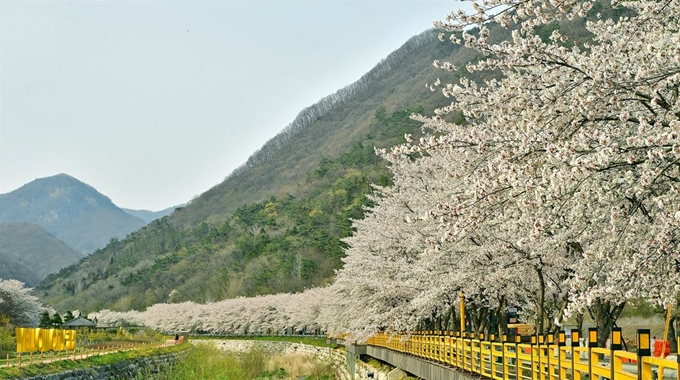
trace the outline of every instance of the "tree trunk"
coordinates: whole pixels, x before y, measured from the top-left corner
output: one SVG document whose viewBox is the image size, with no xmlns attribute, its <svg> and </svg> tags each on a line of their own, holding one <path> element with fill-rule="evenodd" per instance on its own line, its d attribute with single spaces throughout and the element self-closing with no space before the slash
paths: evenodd
<svg viewBox="0 0 680 380">
<path fill-rule="evenodd" d="M 545 280 L 541 268 L 535 266 L 534 268 L 538 276 L 540 286 L 539 291 L 538 310 L 537 327 L 536 325 L 538 335 L 544 335 L 545 311 Z"/>
<path fill-rule="evenodd" d="M 598 347 L 604 347 L 613 327 L 625 306 L 625 302 L 618 304 L 613 304 L 609 301 L 605 301 L 597 300 L 592 306 L 588 308 L 590 314 L 597 327 L 598 339 Z"/>
<path fill-rule="evenodd" d="M 580 337 L 583 337 L 583 324 L 585 316 L 585 314 L 583 313 L 579 313 L 576 315 L 577 329 Z"/>
<path fill-rule="evenodd" d="M 668 332 L 669 336 L 668 338 L 670 342 L 670 347 L 671 353 L 678 352 L 678 344 L 676 335 L 675 322 L 678 320 L 676 315 L 672 315 L 669 324 L 669 328 Z"/>
</svg>

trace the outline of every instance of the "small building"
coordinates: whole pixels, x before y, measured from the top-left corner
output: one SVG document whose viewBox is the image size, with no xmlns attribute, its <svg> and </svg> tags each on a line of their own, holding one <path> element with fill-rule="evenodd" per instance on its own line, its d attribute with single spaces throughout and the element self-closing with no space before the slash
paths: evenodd
<svg viewBox="0 0 680 380">
<path fill-rule="evenodd" d="M 96 328 L 97 326 L 96 322 L 94 322 L 81 316 L 79 316 L 67 322 L 62 325 L 62 328 L 67 329 L 91 328 Z"/>
<path fill-rule="evenodd" d="M 77 329 L 82 328 L 104 330 L 111 327 L 103 323 L 98 322 L 97 318 L 94 318 L 94 320 L 90 320 L 81 316 L 79 316 L 63 324 L 61 327 L 67 329 Z"/>
</svg>

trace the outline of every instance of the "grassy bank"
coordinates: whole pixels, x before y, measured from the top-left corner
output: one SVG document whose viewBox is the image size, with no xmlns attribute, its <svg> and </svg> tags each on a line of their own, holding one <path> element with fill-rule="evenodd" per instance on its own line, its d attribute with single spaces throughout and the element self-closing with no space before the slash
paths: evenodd
<svg viewBox="0 0 680 380">
<path fill-rule="evenodd" d="M 138 379 L 143 380 L 154 379 L 158 380 L 213 379 L 244 380 L 280 380 L 295 379 L 318 380 L 333 380 L 339 378 L 336 374 L 338 369 L 329 359 L 321 359 L 298 354 L 281 354 L 269 352 L 261 349 L 254 349 L 241 353 L 227 352 L 220 350 L 211 344 L 197 344 L 187 357 L 180 359 L 171 367 L 159 374 L 152 374 L 147 371 L 139 374 Z"/>
<path fill-rule="evenodd" d="M 109 365 L 121 362 L 150 356 L 168 354 L 183 351 L 192 347 L 190 343 L 186 342 L 181 344 L 166 347 L 156 348 L 141 348 L 123 352 L 114 353 L 98 356 L 94 356 L 77 361 L 69 360 L 54 361 L 53 363 L 26 365 L 20 368 L 15 366 L 0 368 L 0 378 L 5 379 L 14 379 L 53 374 L 60 373 L 71 370 L 81 369 Z"/>
</svg>

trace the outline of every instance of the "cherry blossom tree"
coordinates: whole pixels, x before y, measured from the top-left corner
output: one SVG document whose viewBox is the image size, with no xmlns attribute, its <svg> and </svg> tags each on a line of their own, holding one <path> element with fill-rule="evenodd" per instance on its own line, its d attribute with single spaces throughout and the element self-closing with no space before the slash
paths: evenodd
<svg viewBox="0 0 680 380">
<path fill-rule="evenodd" d="M 41 314 L 48 309 L 39 302 L 36 297 L 30 294 L 31 288 L 26 288 L 23 282 L 17 280 L 11 279 L 6 280 L 0 279 L 0 317 L 4 316 L 8 319 L 10 323 L 16 326 L 33 327 L 37 327 L 40 321 Z"/>
<path fill-rule="evenodd" d="M 471 289 L 470 298 L 481 305 L 512 297 L 530 307 L 541 331 L 545 320 L 560 321 L 569 314 L 589 311 L 604 333 L 616 319 L 627 299 L 639 296 L 664 305 L 676 298 L 680 284 L 677 230 L 680 219 L 679 185 L 680 65 L 679 3 L 670 0 L 625 2 L 629 16 L 612 19 L 596 13 L 585 24 L 591 40 L 570 42 L 570 36 L 556 28 L 547 40 L 541 39 L 534 28 L 544 24 L 585 16 L 593 6 L 589 1 L 566 0 L 488 1 L 475 5 L 476 14 L 454 13 L 435 25 L 444 30 L 439 39 L 463 44 L 482 53 L 485 58 L 467 65 L 468 72 L 491 72 L 490 79 L 478 82 L 463 77 L 457 84 L 437 81 L 429 87 L 452 99 L 451 104 L 435 111 L 434 117 L 418 116 L 431 136 L 381 152 L 390 161 L 396 188 L 384 191 L 371 212 L 379 216 L 355 223 L 357 233 L 347 241 L 350 247 L 331 297 L 345 312 L 344 321 L 352 321 L 346 297 L 356 297 L 355 303 L 372 302 L 364 309 L 376 313 L 366 322 L 377 328 L 401 324 L 412 328 L 415 306 L 430 313 L 438 302 L 446 302 L 434 294 L 448 294 L 485 278 L 515 288 L 515 295 Z M 512 30 L 510 41 L 493 38 L 494 22 Z M 447 122 L 452 111 L 462 111 L 467 123 L 460 125 Z M 415 282 L 419 284 L 397 294 L 397 303 L 387 297 L 401 285 Z M 448 62 L 433 62 L 446 73 L 458 69 Z M 479 28 L 473 33 L 464 29 L 472 24 Z M 423 234 L 418 242 L 409 236 Z M 355 280 L 364 272 L 367 279 Z"/>
<path fill-rule="evenodd" d="M 492 197 L 518 205 L 526 219 L 520 222 L 536 226 L 529 239 L 539 242 L 560 235 L 565 246 L 578 246 L 582 256 L 571 279 L 572 310 L 587 308 L 599 301 L 617 306 L 629 298 L 639 296 L 666 304 L 676 298 L 678 284 L 677 229 L 678 129 L 680 125 L 678 95 L 680 52 L 677 20 L 678 4 L 670 1 L 624 3 L 635 11 L 635 15 L 617 20 L 599 18 L 586 24 L 594 42 L 567 47 L 568 36 L 555 30 L 547 43 L 533 33 L 533 26 L 565 17 L 583 15 L 591 6 L 590 2 L 566 3 L 554 8 L 537 2 L 519 3 L 513 16 L 516 21 L 527 15 L 521 29 L 513 31 L 513 42 L 489 43 L 489 29 L 483 24 L 477 37 L 463 32 L 464 43 L 487 54 L 489 58 L 467 67 L 469 71 L 500 70 L 504 78 L 479 85 L 468 81 L 442 86 L 443 95 L 455 98 L 454 102 L 427 121 L 427 125 L 440 133 L 445 133 L 447 141 L 463 142 L 490 153 L 487 167 L 498 171 L 487 178 L 475 177 L 470 191 L 483 195 L 477 199 Z M 470 124 L 463 129 L 444 122 L 442 116 L 455 109 L 462 110 Z M 446 215 L 470 202 L 442 206 Z M 494 17 L 507 25 L 510 12 L 504 12 Z M 471 18 L 459 17 L 457 24 L 440 24 L 447 30 Z M 476 219 L 466 218 L 467 222 L 474 227 Z M 527 4 L 542 5 L 533 10 Z"/>
<path fill-rule="evenodd" d="M 339 271 L 336 282 L 333 286 L 327 311 L 334 316 L 337 330 L 352 333 L 360 340 L 380 329 L 387 329 L 411 331 L 421 327 L 421 321 L 441 317 L 457 308 L 459 291 L 466 293 L 468 318 L 472 319 L 476 333 L 486 330 L 490 310 L 501 315 L 506 305 L 530 305 L 541 312 L 527 313 L 534 319 L 543 321 L 546 293 L 561 295 L 556 298 L 565 298 L 565 286 L 560 286 L 565 275 L 563 255 L 556 254 L 548 258 L 532 258 L 531 254 L 510 244 L 511 238 L 503 235 L 517 235 L 515 230 L 503 231 L 511 224 L 507 222 L 498 230 L 498 221 L 485 224 L 486 232 L 478 229 L 462 238 L 455 237 L 442 226 L 444 216 L 434 207 L 462 195 L 469 184 L 464 179 L 465 172 L 459 163 L 468 159 L 457 149 L 434 149 L 414 160 L 413 153 L 419 154 L 418 147 L 409 144 L 381 153 L 390 161 L 395 183 L 391 188 L 378 188 L 379 195 L 373 199 L 376 204 L 364 219 L 353 222 L 357 232 L 346 240 L 349 246 L 343 269 Z M 542 281 L 526 281 L 534 274 Z M 536 293 L 542 297 L 531 298 Z"/>
<path fill-rule="evenodd" d="M 301 293 L 268 295 L 248 298 L 242 297 L 205 304 L 190 302 L 167 304 L 156 304 L 143 311 L 118 312 L 105 310 L 90 314 L 94 317 L 98 317 L 98 321 L 115 326 L 124 324 L 145 326 L 169 333 L 184 332 L 200 332 L 214 334 L 254 334 L 283 333 L 289 329 L 294 333 L 312 333 L 320 331 L 322 327 L 317 322 L 322 300 L 326 298 L 328 290 L 324 288 L 313 288 Z"/>
<path fill-rule="evenodd" d="M 562 250 L 582 255 L 567 270 L 575 273 L 565 279 L 571 287 L 569 311 L 607 308 L 591 314 L 614 318 L 627 298 L 642 297 L 664 304 L 676 298 L 678 286 L 677 228 L 680 217 L 677 194 L 680 114 L 678 93 L 680 62 L 677 1 L 646 1 L 622 3 L 634 11 L 632 16 L 614 20 L 597 17 L 586 24 L 594 42 L 567 46 L 569 36 L 554 30 L 548 42 L 535 35 L 533 27 L 543 23 L 585 15 L 592 5 L 586 1 L 511 2 L 511 8 L 499 9 L 500 2 L 489 1 L 472 16 L 457 13 L 438 25 L 452 31 L 471 23 L 479 24 L 479 34 L 461 33 L 465 45 L 486 54 L 487 58 L 466 68 L 471 72 L 493 70 L 501 71 L 503 79 L 492 79 L 480 84 L 463 79 L 460 83 L 440 85 L 443 95 L 454 99 L 450 106 L 438 110 L 433 118 L 420 118 L 441 137 L 433 144 L 419 144 L 403 151 L 448 149 L 452 144 L 478 150 L 480 157 L 468 171 L 471 185 L 460 199 L 438 205 L 443 224 L 452 236 L 466 236 L 467 230 L 515 208 L 514 221 L 524 227 L 533 227 L 530 235 L 523 235 L 513 244 L 521 248 L 531 244 L 542 259 Z M 506 26 L 519 21 L 522 28 L 512 31 L 512 41 L 490 43 L 490 31 L 485 21 L 493 19 Z M 469 123 L 463 127 L 444 122 L 446 113 L 461 109 Z M 436 66 L 451 71 L 451 65 L 435 62 Z M 457 34 L 451 34 L 451 41 L 461 42 Z M 491 16 L 489 10 L 499 10 Z"/>
</svg>

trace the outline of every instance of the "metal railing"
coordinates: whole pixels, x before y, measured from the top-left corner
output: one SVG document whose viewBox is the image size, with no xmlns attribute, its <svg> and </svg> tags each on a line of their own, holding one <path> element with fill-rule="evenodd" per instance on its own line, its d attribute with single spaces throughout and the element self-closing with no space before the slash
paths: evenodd
<svg viewBox="0 0 680 380">
<path fill-rule="evenodd" d="M 516 342 L 498 342 L 477 337 L 471 334 L 462 338 L 450 332 L 420 331 L 409 335 L 380 333 L 370 338 L 366 344 L 384 348 L 450 366 L 491 379 L 504 380 L 558 380 L 571 379 L 575 380 L 596 379 L 624 380 L 678 378 L 679 365 L 677 361 L 650 356 L 649 343 L 649 330 L 638 330 L 638 352 L 631 352 L 620 349 L 620 329 L 612 333 L 612 343 L 609 348 L 596 347 L 596 343 L 590 343 L 588 347 L 578 346 L 578 334 L 574 333 L 574 344 L 567 345 L 562 331 L 554 341 L 551 333 L 544 342 L 543 337 L 531 336 L 531 343 L 522 343 L 519 336 Z M 591 338 L 596 336 L 591 329 L 590 334 Z"/>
</svg>

